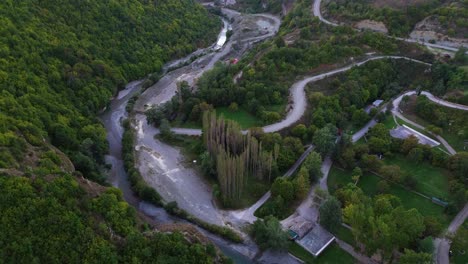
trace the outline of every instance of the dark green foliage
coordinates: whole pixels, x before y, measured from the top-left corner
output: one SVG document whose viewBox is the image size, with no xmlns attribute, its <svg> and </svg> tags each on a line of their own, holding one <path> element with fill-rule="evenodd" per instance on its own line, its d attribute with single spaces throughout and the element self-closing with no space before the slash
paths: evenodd
<svg viewBox="0 0 468 264">
<path fill-rule="evenodd" d="M 213 259 L 208 252 L 213 252 L 203 245 L 196 243 L 189 244 L 181 234 L 156 234 L 144 235 L 137 227 L 134 209 L 124 202 L 120 190 L 111 188 L 94 198 L 89 197 L 72 176 L 65 175 L 58 177 L 52 176 L 29 179 L 21 177 L 0 177 L 0 212 L 0 258 L 7 263 L 125 263 L 133 262 L 146 263 L 163 261 L 167 263 L 213 263 Z"/>
<path fill-rule="evenodd" d="M 337 192 L 338 198 L 344 202 L 345 206 L 343 210 L 343 215 L 346 222 L 352 226 L 352 232 L 357 242 L 365 243 L 367 254 L 374 254 L 378 249 L 382 250 L 383 257 L 388 258 L 395 249 L 406 248 L 410 246 L 417 238 L 421 236 L 425 228 L 423 216 L 415 209 L 406 209 L 401 205 L 401 201 L 396 197 L 388 194 L 375 196 L 372 200 L 363 194 L 362 190 L 350 184 L 346 188 L 342 189 Z"/>
<path fill-rule="evenodd" d="M 326 156 L 331 153 L 334 149 L 335 145 L 335 141 L 337 137 L 336 129 L 333 125 L 329 124 L 328 125 L 322 128 L 315 132 L 313 139 L 313 143 L 315 144 L 316 148 L 317 151 L 324 156 Z"/>
<path fill-rule="evenodd" d="M 455 37 L 466 38 L 468 33 L 467 31 L 468 25 L 468 19 L 467 15 L 468 9 L 468 3 L 465 1 L 458 1 L 449 5 L 445 5 L 440 8 L 436 11 L 437 19 L 441 24 L 446 34 L 447 34 L 451 37 Z"/>
<path fill-rule="evenodd" d="M 161 198 L 157 191 L 147 185 L 143 179 L 138 169 L 135 168 L 135 159 L 133 150 L 134 148 L 134 133 L 131 127 L 130 122 L 128 119 L 123 122 L 124 132 L 122 138 L 122 152 L 125 170 L 126 170 L 128 177 L 130 183 L 133 191 L 142 199 L 149 202 L 157 205 L 161 205 Z"/>
<path fill-rule="evenodd" d="M 235 3 L 240 6 L 241 10 L 245 11 L 247 13 L 262 13 L 266 12 L 271 13 L 277 13 L 281 12 L 281 4 L 284 2 L 281 0 L 239 0 Z"/>
<path fill-rule="evenodd" d="M 281 196 L 287 204 L 293 200 L 295 194 L 294 193 L 294 187 L 292 182 L 286 179 L 282 178 L 277 178 L 274 182 L 271 187 L 271 192 L 273 197 L 277 196 Z"/>
<path fill-rule="evenodd" d="M 288 245 L 288 238 L 287 233 L 283 230 L 281 225 L 279 221 L 275 217 L 269 216 L 262 220 L 260 219 L 256 220 L 251 228 L 251 232 L 254 239 L 261 249 L 269 249 L 278 250 L 285 249 Z"/>
<path fill-rule="evenodd" d="M 398 263 L 405 264 L 411 264 L 415 263 L 428 264 L 432 263 L 432 255 L 428 253 L 421 252 L 421 253 L 414 252 L 413 250 L 406 249 L 405 248 L 404 253 L 400 258 L 400 262 Z"/>
<path fill-rule="evenodd" d="M 342 220 L 342 216 L 341 203 L 334 197 L 332 196 L 326 200 L 320 207 L 319 209 L 320 215 L 320 224 L 327 229 L 332 232 L 337 232 L 341 225 Z"/>
<path fill-rule="evenodd" d="M 162 119 L 159 127 L 162 139 L 168 140 L 172 138 L 173 137 L 173 133 L 171 130 L 170 124 L 168 120 L 166 119 Z"/>
<path fill-rule="evenodd" d="M 419 241 L 418 245 L 419 251 L 424 252 L 430 254 L 432 254 L 434 250 L 433 238 L 430 236 L 427 237 Z"/>
<path fill-rule="evenodd" d="M 432 216 L 428 216 L 424 218 L 424 223 L 426 228 L 424 232 L 424 235 L 427 236 L 432 236 L 437 237 L 443 229 L 442 225 L 438 220 L 438 219 Z"/>
<path fill-rule="evenodd" d="M 105 107 L 111 97 L 130 80 L 139 79 L 150 73 L 160 71 L 164 62 L 192 51 L 213 41 L 220 25 L 204 8 L 190 0 L 160 1 L 156 2 L 139 0 L 123 1 L 78 1 L 27 0 L 19 2 L 1 1 L 0 9 L 0 122 L 7 125 L 0 127 L 0 167 L 19 167 L 28 143 L 35 146 L 44 144 L 44 139 L 49 140 L 67 154 L 86 177 L 101 182 L 105 181 L 102 175 L 103 156 L 107 151 L 107 143 L 104 128 L 93 115 Z"/>
<path fill-rule="evenodd" d="M 442 129 L 444 135 L 449 135 L 456 140 L 455 143 L 458 144 L 454 147 L 461 149 L 463 145 L 463 141 L 468 140 L 468 116 L 465 111 L 458 110 L 445 107 L 438 105 L 431 101 L 425 96 L 419 96 L 416 101 L 415 111 L 418 116 L 436 126 Z"/>
<path fill-rule="evenodd" d="M 372 6 L 372 1 L 364 0 L 335 0 L 328 3 L 326 7 L 332 15 L 343 17 L 349 20 L 356 21 L 366 19 L 371 19 L 381 21 L 385 23 L 389 30 L 390 34 L 401 36 L 405 36 L 410 33 L 416 23 L 419 22 L 430 14 L 435 9 L 439 6 L 441 1 L 437 0 L 426 1 L 422 4 L 412 5 L 400 9 L 390 8 L 392 7 L 377 8 Z"/>
<path fill-rule="evenodd" d="M 224 227 L 213 224 L 208 223 L 189 214 L 184 210 L 178 207 L 177 202 L 173 201 L 164 205 L 164 209 L 171 214 L 172 214 L 185 219 L 213 233 L 221 236 L 233 242 L 237 243 L 241 243 L 243 240 L 241 236 L 237 232 L 232 229 L 228 227 Z"/>
<path fill-rule="evenodd" d="M 427 78 L 430 78 L 424 74 L 425 66 L 403 60 L 378 60 L 369 62 L 359 67 L 354 68 L 345 73 L 339 75 L 331 81 L 323 84 L 318 84 L 324 86 L 327 96 L 320 92 L 313 92 L 313 90 L 308 93 L 308 98 L 309 104 L 312 109 L 310 116 L 310 123 L 316 127 L 321 128 L 330 123 L 343 130 L 350 130 L 355 131 L 363 126 L 371 117 L 363 110 L 377 99 L 388 100 L 402 92 L 403 88 L 415 86 Z M 317 87 L 314 85 L 310 85 L 312 89 Z M 329 90 L 332 94 L 328 94 Z M 381 115 L 379 119 L 383 119 Z"/>
<path fill-rule="evenodd" d="M 299 202 L 306 198 L 307 195 L 311 186 L 311 179 L 316 180 L 320 174 L 317 174 L 317 169 L 320 173 L 321 161 L 320 153 L 312 152 L 306 159 L 300 168 L 298 173 L 293 179 L 289 178 L 276 178 L 271 187 L 271 191 L 272 197 L 253 214 L 256 216 L 262 218 L 272 215 L 280 219 L 283 219 L 293 213 L 295 206 Z"/>
</svg>

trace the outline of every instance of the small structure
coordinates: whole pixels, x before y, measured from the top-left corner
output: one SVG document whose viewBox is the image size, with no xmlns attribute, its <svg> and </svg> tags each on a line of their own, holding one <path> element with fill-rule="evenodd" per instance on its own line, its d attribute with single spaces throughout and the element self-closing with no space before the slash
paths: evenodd
<svg viewBox="0 0 468 264">
<path fill-rule="evenodd" d="M 434 203 L 444 207 L 447 207 L 448 206 L 448 202 L 446 202 L 436 197 L 431 197 L 431 201 Z"/>
<path fill-rule="evenodd" d="M 378 107 L 385 101 L 383 100 L 377 99 L 379 100 L 375 100 L 372 104 L 372 106 L 377 107 Z"/>
<path fill-rule="evenodd" d="M 289 229 L 287 233 L 288 233 L 288 236 L 289 240 L 295 240 L 299 237 L 297 233 L 294 231 Z"/>
<path fill-rule="evenodd" d="M 302 221 L 298 221 L 293 223 L 294 224 L 290 226 L 289 229 L 290 230 L 297 234 L 298 238 L 300 238 L 304 237 L 307 233 L 314 225 L 313 223 L 304 219 Z"/>
<path fill-rule="evenodd" d="M 375 100 L 371 105 L 369 105 L 364 109 L 367 114 L 369 114 L 371 110 L 371 109 L 376 108 L 377 108 L 385 101 L 383 100 L 377 99 L 379 100 Z"/>
<path fill-rule="evenodd" d="M 330 233 L 318 224 L 316 224 L 304 237 L 296 241 L 299 245 L 309 252 L 315 257 L 319 256 L 336 238 Z"/>
</svg>

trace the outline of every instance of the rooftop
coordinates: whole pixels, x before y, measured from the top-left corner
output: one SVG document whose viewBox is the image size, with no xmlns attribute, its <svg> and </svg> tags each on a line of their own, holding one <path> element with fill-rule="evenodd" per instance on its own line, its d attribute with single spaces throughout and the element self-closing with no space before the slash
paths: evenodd
<svg viewBox="0 0 468 264">
<path fill-rule="evenodd" d="M 309 252 L 316 257 L 329 245 L 332 243 L 335 237 L 321 226 L 317 224 L 314 228 L 301 239 L 296 241 L 297 243 Z"/>
<path fill-rule="evenodd" d="M 377 107 L 381 105 L 384 101 L 379 99 L 380 100 L 376 100 L 371 104 L 376 107 Z"/>
</svg>

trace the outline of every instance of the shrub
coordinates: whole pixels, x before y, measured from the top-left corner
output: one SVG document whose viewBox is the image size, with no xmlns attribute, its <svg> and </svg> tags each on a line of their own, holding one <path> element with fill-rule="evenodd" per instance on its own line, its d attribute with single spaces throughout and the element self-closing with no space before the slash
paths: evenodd
<svg viewBox="0 0 468 264">
<path fill-rule="evenodd" d="M 382 180 L 378 182 L 377 186 L 377 190 L 380 194 L 384 194 L 389 192 L 390 187 L 386 180 Z"/>
</svg>

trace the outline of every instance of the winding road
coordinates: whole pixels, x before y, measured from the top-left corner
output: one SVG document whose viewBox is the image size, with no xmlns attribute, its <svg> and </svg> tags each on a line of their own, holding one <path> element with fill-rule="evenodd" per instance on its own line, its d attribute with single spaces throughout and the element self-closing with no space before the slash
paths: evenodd
<svg viewBox="0 0 468 264">
<path fill-rule="evenodd" d="M 290 89 L 290 96 L 292 99 L 292 109 L 289 111 L 284 119 L 276 123 L 268 125 L 263 127 L 263 131 L 266 133 L 271 133 L 280 131 L 298 122 L 304 114 L 307 106 L 307 98 L 305 88 L 309 83 L 314 82 L 339 74 L 350 70 L 354 67 L 359 67 L 371 61 L 385 59 L 401 59 L 423 64 L 431 67 L 431 64 L 418 60 L 402 56 L 393 56 L 389 55 L 387 56 L 375 56 L 356 63 L 324 73 L 312 76 L 308 76 L 293 84 Z M 176 134 L 195 136 L 198 136 L 202 134 L 201 129 L 172 128 L 172 131 Z M 245 134 L 247 131 L 244 131 Z"/>
<path fill-rule="evenodd" d="M 449 264 L 449 254 L 451 241 L 447 238 L 437 238 L 434 242 L 435 247 L 434 252 L 435 250 L 435 257 L 436 263 L 441 264 Z M 447 234 L 455 234 L 458 229 L 464 222 L 468 217 L 468 202 L 464 207 L 462 211 L 460 211 L 450 224 L 447 230 Z"/>
<path fill-rule="evenodd" d="M 160 192 L 167 201 L 176 200 L 180 206 L 198 217 L 211 223 L 223 225 L 227 222 L 251 221 L 253 214 L 268 198 L 267 194 L 255 204 L 242 212 L 227 212 L 218 209 L 211 198 L 211 190 L 195 171 L 184 163 L 184 158 L 180 151 L 153 138 L 154 134 L 158 133 L 157 129 L 147 124 L 145 115 L 137 114 L 133 125 L 137 132 L 137 162 L 144 179 Z M 154 207 L 138 200 L 133 194 L 129 186 L 123 165 L 121 153 L 122 119 L 126 118 L 125 106 L 130 96 L 140 89 L 141 82 L 132 82 L 111 104 L 110 110 L 105 113 L 102 118 L 108 132 L 108 139 L 110 143 L 111 152 L 107 159 L 112 165 L 110 180 L 114 186 L 121 188 L 127 201 L 149 215 L 153 214 L 157 221 L 163 222 L 180 221 L 166 215 L 163 209 Z M 215 63 L 225 57 L 231 52 L 233 42 L 232 37 L 218 53 L 211 52 L 207 49 L 197 51 L 189 56 L 196 56 L 207 53 L 188 65 L 167 73 L 156 85 L 145 91 L 135 105 L 135 110 L 141 113 L 149 106 L 163 103 L 169 100 L 175 95 L 178 81 L 186 81 L 192 84 L 205 72 L 214 67 Z M 292 85 L 290 89 L 293 106 L 282 121 L 263 127 L 265 133 L 277 132 L 298 122 L 305 112 L 307 104 L 305 89 L 307 84 L 344 72 L 373 60 L 384 59 L 403 59 L 425 64 L 430 66 L 430 64 L 401 56 L 376 56 L 351 65 L 325 73 L 306 77 Z M 270 21 L 272 29 L 267 34 L 243 39 L 243 43 L 257 42 L 275 35 L 278 30 L 280 23 L 279 18 L 266 14 L 253 15 Z M 313 189 L 308 197 L 298 208 L 299 214 L 309 214 L 313 195 Z M 194 136 L 201 135 L 201 129 L 173 128 L 174 133 Z M 324 162 L 322 168 L 324 175 L 320 182 L 320 186 L 326 188 L 326 177 L 331 166 L 331 161 L 328 157 Z M 313 148 L 311 145 L 290 170 L 289 176 L 297 169 Z M 250 255 L 258 249 L 251 245 L 239 245 L 239 250 L 245 255 Z M 169 63 L 167 68 L 189 61 L 190 57 L 188 57 Z M 221 247 L 226 246 L 226 242 L 218 237 L 209 235 Z M 241 16 L 237 12 L 226 9 L 222 9 L 229 16 L 234 17 Z M 453 105 L 437 98 L 437 103 L 444 103 Z M 224 29 L 230 25 L 224 20 Z M 368 123 L 367 129 L 376 124 Z M 356 135 L 357 139 L 363 136 L 365 132 L 361 135 Z M 192 190 L 189 194 L 186 190 Z"/>
<path fill-rule="evenodd" d="M 423 131 L 427 130 L 425 127 L 405 117 L 399 107 L 401 101 L 404 96 L 408 96 L 415 95 L 417 91 L 409 91 L 404 93 L 394 100 L 393 103 L 392 114 L 397 117 L 417 128 Z M 430 100 L 440 105 L 447 107 L 458 109 L 462 109 L 465 107 L 468 111 L 468 107 L 456 104 L 443 100 L 434 96 L 430 92 L 423 91 L 421 94 L 426 96 Z M 439 135 L 434 135 L 435 138 L 446 148 L 450 155 L 454 155 L 457 153 L 450 144 L 443 138 Z"/>
<path fill-rule="evenodd" d="M 459 48 L 439 44 L 435 44 L 422 41 L 416 39 L 408 38 L 394 37 L 389 35 L 385 35 L 388 37 L 407 42 L 420 44 L 428 47 L 433 48 L 441 49 L 453 52 L 458 52 Z M 321 10 L 321 6 L 322 0 L 312 0 L 314 1 L 313 6 L 313 15 L 318 18 L 319 18 L 319 20 L 326 24 L 333 26 L 339 26 L 339 24 L 330 21 L 326 19 L 322 16 Z M 467 53 L 468 55 L 468 50 Z"/>
</svg>

